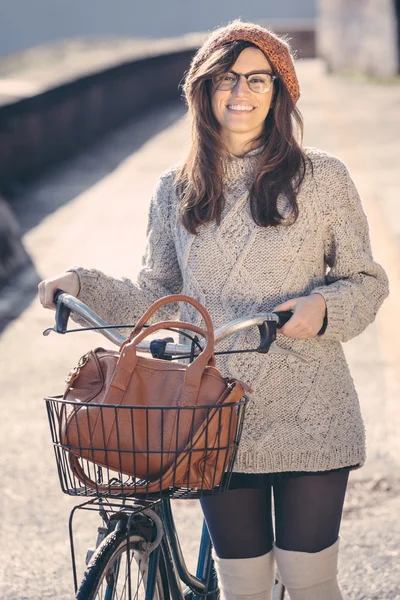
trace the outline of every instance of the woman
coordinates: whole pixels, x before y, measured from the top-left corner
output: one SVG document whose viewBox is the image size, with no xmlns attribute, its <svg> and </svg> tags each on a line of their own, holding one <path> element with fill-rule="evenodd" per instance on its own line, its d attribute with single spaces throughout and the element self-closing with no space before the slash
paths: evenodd
<svg viewBox="0 0 400 600">
<path fill-rule="evenodd" d="M 186 162 L 162 175 L 152 200 L 149 218 L 147 248 L 142 269 L 136 282 L 116 280 L 94 269 L 75 268 L 38 284 L 41 303 L 50 309 L 55 288 L 61 288 L 85 301 L 110 323 L 134 322 L 155 299 L 168 294 L 182 292 L 200 300 L 209 311 L 215 327 L 246 314 L 276 310 L 292 310 L 294 314 L 278 335 L 278 344 L 302 354 L 308 360 L 306 364 L 288 356 L 236 354 L 219 361 L 223 373 L 248 381 L 253 390 L 230 489 L 225 496 L 204 498 L 202 506 L 213 542 L 220 586 L 224 600 L 271 598 L 275 561 L 292 600 L 334 600 L 342 598 L 337 581 L 339 529 L 349 470 L 361 467 L 365 460 L 364 430 L 357 397 L 340 343 L 358 335 L 371 323 L 388 292 L 386 273 L 372 260 L 366 220 L 357 192 L 343 162 L 321 150 L 301 147 L 302 119 L 296 105 L 300 90 L 288 44 L 259 25 L 237 21 L 212 33 L 194 57 L 183 88 L 193 122 L 193 141 Z M 225 344 L 225 348 L 241 348 L 256 344 L 256 332 L 248 332 Z M 184 304 L 179 317 L 196 322 L 198 316 Z M 274 493 L 275 537 L 271 517 L 271 487 Z"/>
</svg>

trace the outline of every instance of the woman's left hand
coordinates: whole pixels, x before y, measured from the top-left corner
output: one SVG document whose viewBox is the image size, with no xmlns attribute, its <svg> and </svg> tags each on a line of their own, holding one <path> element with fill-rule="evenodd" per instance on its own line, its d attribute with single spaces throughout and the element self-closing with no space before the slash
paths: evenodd
<svg viewBox="0 0 400 600">
<path fill-rule="evenodd" d="M 318 293 L 313 293 L 307 296 L 291 299 L 275 307 L 272 311 L 284 311 L 293 310 L 293 315 L 289 320 L 278 332 L 290 338 L 301 339 L 305 339 L 315 337 L 322 328 L 326 311 L 326 303 L 324 297 Z"/>
</svg>

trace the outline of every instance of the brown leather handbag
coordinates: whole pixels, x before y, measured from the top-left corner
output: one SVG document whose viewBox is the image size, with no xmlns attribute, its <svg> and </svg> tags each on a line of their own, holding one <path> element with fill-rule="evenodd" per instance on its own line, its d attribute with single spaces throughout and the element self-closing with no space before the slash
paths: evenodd
<svg viewBox="0 0 400 600">
<path fill-rule="evenodd" d="M 88 487 L 113 493 L 121 490 L 120 483 L 98 483 L 81 467 L 85 460 L 134 478 L 134 491 L 150 493 L 173 487 L 211 489 L 219 484 L 234 450 L 237 433 L 238 406 L 246 391 L 251 390 L 241 381 L 224 378 L 215 366 L 213 326 L 208 312 L 197 300 L 183 295 L 172 295 L 160 299 L 148 309 L 119 351 L 96 349 L 83 356 L 68 378 L 60 420 L 60 437 L 62 445 L 68 450 L 73 473 Z M 137 346 L 146 336 L 167 327 L 190 331 L 203 336 L 207 344 L 191 364 L 173 361 L 137 356 Z M 206 329 L 180 321 L 159 322 L 144 329 L 151 316 L 163 305 L 177 301 L 187 302 L 197 309 L 203 317 Z"/>
</svg>

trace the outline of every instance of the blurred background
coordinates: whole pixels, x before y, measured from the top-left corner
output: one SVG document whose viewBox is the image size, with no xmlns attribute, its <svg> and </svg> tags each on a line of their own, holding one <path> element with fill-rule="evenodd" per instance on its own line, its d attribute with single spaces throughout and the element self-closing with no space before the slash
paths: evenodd
<svg viewBox="0 0 400 600">
<path fill-rule="evenodd" d="M 63 3 L 46 0 L 3 0 L 0 4 L 0 380 L 2 406 L 0 464 L 2 483 L 0 498 L 0 596 L 5 600 L 72 598 L 67 521 L 74 499 L 63 496 L 59 488 L 43 401 L 43 395 L 62 392 L 65 375 L 86 349 L 102 343 L 95 334 L 43 337 L 40 332 L 52 325 L 53 313 L 41 309 L 36 296 L 38 282 L 74 264 L 97 267 L 116 276 L 134 277 L 140 266 L 144 245 L 149 198 L 160 174 L 183 157 L 190 142 L 190 130 L 179 87 L 192 56 L 208 31 L 237 18 L 257 22 L 288 38 L 295 53 L 301 92 L 299 107 L 305 119 L 305 144 L 320 147 L 340 157 L 347 165 L 361 195 L 370 225 L 372 245 L 376 259 L 386 267 L 391 283 L 391 294 L 371 328 L 344 347 L 359 394 L 367 431 L 368 459 L 366 466 L 352 476 L 342 529 L 341 583 L 348 599 L 400 599 L 398 569 L 400 526 L 395 516 L 400 509 L 400 402 L 400 326 L 395 314 L 400 300 L 400 167 L 400 0 L 267 0 L 237 1 L 151 0 L 147 2 L 91 0 Z M 193 568 L 202 521 L 196 502 L 176 502 L 178 521 L 189 563 Z M 81 518 L 76 541 L 83 554 L 93 540 L 93 524 Z"/>
<path fill-rule="evenodd" d="M 232 0 L 228 2 L 213 2 L 209 0 L 203 0 L 201 5 L 193 0 L 175 0 L 167 3 L 159 0 L 143 3 L 136 1 L 118 0 L 112 5 L 105 0 L 89 0 L 84 3 L 74 0 L 64 4 L 51 2 L 50 0 L 38 0 L 34 3 L 29 3 L 25 0 L 17 0 L 12 3 L 3 3 L 2 12 L 2 36 L 0 50 L 0 57 L 45 43 L 80 37 L 122 37 L 155 38 L 176 36 L 192 32 L 202 32 L 213 28 L 218 24 L 240 16 L 245 20 L 301 20 L 313 22 L 317 10 L 315 0 L 302 0 L 298 2 L 283 0 L 278 3 L 271 0 L 253 0 L 244 7 L 240 0 Z"/>
</svg>

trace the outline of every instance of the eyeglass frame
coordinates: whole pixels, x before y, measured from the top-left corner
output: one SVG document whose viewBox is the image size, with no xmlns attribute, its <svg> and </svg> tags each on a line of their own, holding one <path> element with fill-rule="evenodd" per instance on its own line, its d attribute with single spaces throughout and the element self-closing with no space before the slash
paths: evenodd
<svg viewBox="0 0 400 600">
<path fill-rule="evenodd" d="M 224 76 L 230 73 L 236 76 L 236 81 L 233 86 L 233 87 L 227 90 L 219 90 L 222 91 L 231 91 L 235 89 L 239 82 L 242 75 L 246 80 L 247 85 L 250 90 L 254 93 L 263 94 L 269 92 L 275 80 L 279 80 L 279 77 L 273 73 L 263 70 L 253 71 L 249 73 L 245 74 L 236 72 L 232 70 L 228 70 L 224 75 Z M 256 92 L 250 88 L 248 78 L 252 76 L 258 74 L 270 75 L 271 80 L 271 84 L 268 89 L 263 92 Z M 216 78 L 212 78 L 212 82 L 216 90 L 218 90 L 218 87 L 215 82 Z"/>
</svg>

